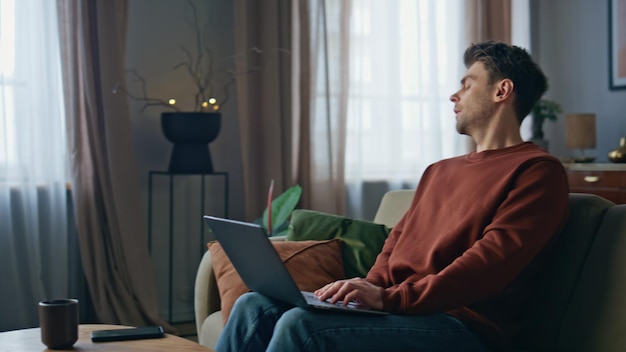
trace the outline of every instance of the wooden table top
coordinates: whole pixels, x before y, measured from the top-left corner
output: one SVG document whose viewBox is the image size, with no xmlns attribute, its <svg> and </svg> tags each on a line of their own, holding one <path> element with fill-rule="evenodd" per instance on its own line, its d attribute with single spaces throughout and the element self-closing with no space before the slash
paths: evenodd
<svg viewBox="0 0 626 352">
<path fill-rule="evenodd" d="M 94 324 L 81 324 L 79 327 L 79 335 L 78 340 L 70 351 L 176 351 L 180 350 L 189 351 L 201 351 L 206 352 L 211 350 L 192 341 L 176 336 L 168 334 L 163 338 L 108 342 L 92 343 L 90 335 L 93 330 L 115 329 L 128 328 L 128 326 L 116 325 Z M 10 331 L 0 333 L 0 351 L 54 351 L 48 349 L 41 341 L 41 335 L 40 328 L 25 329 Z"/>
</svg>

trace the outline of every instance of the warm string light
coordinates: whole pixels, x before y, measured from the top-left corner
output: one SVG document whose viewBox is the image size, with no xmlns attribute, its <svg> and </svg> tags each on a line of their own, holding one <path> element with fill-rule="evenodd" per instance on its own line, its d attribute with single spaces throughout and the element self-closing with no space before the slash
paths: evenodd
<svg viewBox="0 0 626 352">
<path fill-rule="evenodd" d="M 220 107 L 217 103 L 217 100 L 214 98 L 209 98 L 208 101 L 203 101 L 201 104 L 202 108 L 205 109 L 209 108 L 215 111 L 218 111 Z"/>
<path fill-rule="evenodd" d="M 217 101 L 215 98 L 211 98 L 207 100 L 209 101 L 203 101 L 201 104 L 202 108 L 205 109 L 209 108 L 215 111 L 218 111 L 220 107 L 217 103 Z M 171 99 L 168 99 L 168 104 L 171 105 L 175 105 L 177 100 L 173 98 L 169 98 Z"/>
</svg>

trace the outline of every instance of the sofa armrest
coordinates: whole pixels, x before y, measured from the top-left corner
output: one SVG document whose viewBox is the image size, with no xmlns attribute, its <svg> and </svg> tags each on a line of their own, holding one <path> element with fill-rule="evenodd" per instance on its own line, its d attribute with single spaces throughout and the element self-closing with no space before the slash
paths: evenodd
<svg viewBox="0 0 626 352">
<path fill-rule="evenodd" d="M 201 332 L 203 324 L 207 317 L 213 313 L 221 310 L 221 302 L 218 288 L 212 264 L 210 251 L 208 249 L 203 256 L 197 270 L 194 289 L 194 308 L 196 327 L 196 331 Z M 269 237 L 271 241 L 286 241 L 286 236 Z"/>
<path fill-rule="evenodd" d="M 207 250 L 201 259 L 196 276 L 194 290 L 194 306 L 196 326 L 196 331 L 200 331 L 203 323 L 210 314 L 221 309 L 221 302 L 212 264 L 210 251 Z"/>
</svg>

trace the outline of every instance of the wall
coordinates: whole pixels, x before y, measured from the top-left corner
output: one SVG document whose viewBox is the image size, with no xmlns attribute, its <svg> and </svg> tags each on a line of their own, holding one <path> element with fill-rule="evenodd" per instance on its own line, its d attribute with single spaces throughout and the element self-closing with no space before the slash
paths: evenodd
<svg viewBox="0 0 626 352">
<path fill-rule="evenodd" d="M 546 96 L 562 104 L 565 113 L 584 112 L 596 113 L 597 145 L 595 152 L 596 162 L 608 162 L 607 153 L 618 146 L 620 137 L 626 136 L 626 90 L 609 91 L 609 0 L 594 1 L 590 0 L 532 0 L 531 5 L 533 54 L 543 68 L 550 81 L 550 87 Z M 546 137 L 550 142 L 549 151 L 559 157 L 572 155 L 565 145 L 565 122 L 563 113 L 555 123 L 549 121 L 544 124 Z"/>
<path fill-rule="evenodd" d="M 164 318 L 169 319 L 169 284 L 172 284 L 172 321 L 184 321 L 193 320 L 193 283 L 201 254 L 206 250 L 205 243 L 212 238 L 202 229 L 198 182 L 177 176 L 174 183 L 173 215 L 171 243 L 169 237 L 168 181 L 160 177 L 153 180 L 152 223 L 152 255 L 154 259 L 161 311 Z M 136 70 L 146 80 L 147 96 L 165 100 L 174 96 L 182 109 L 193 107 L 194 86 L 185 69 L 171 69 L 187 59 L 180 45 L 185 46 L 195 56 L 195 33 L 184 16 L 191 18 L 191 11 L 184 0 L 130 0 L 127 37 L 126 68 Z M 148 218 L 148 175 L 150 170 L 167 171 L 172 144 L 162 134 L 159 114 L 168 109 L 160 106 L 148 107 L 142 112 L 143 102 L 131 101 L 130 108 L 142 195 L 146 205 L 146 222 Z M 229 172 L 228 216 L 237 219 L 243 218 L 243 202 L 239 137 L 235 90 L 232 85 L 230 99 L 222 109 L 222 125 L 220 134 L 216 140 L 209 145 L 215 171 Z M 227 69 L 233 62 L 233 10 L 231 1 L 192 0 L 196 6 L 200 25 L 209 24 L 206 32 L 217 68 Z M 220 178 L 207 183 L 206 198 L 206 213 L 221 216 L 225 215 L 223 207 L 224 186 Z M 134 94 L 141 95 L 141 85 L 135 80 L 129 80 L 128 87 Z"/>
</svg>

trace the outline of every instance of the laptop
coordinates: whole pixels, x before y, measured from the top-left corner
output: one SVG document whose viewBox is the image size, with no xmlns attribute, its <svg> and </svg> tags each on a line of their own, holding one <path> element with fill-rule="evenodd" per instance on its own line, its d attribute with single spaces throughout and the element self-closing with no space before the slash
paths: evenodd
<svg viewBox="0 0 626 352">
<path fill-rule="evenodd" d="M 243 281 L 249 289 L 275 299 L 289 303 L 299 307 L 378 315 L 387 315 L 388 312 L 379 311 L 350 302 L 346 307 L 339 302 L 334 304 L 318 299 L 312 292 L 300 291 L 269 239 L 260 225 L 210 216 L 204 216 L 204 220 L 213 233 Z"/>
</svg>

